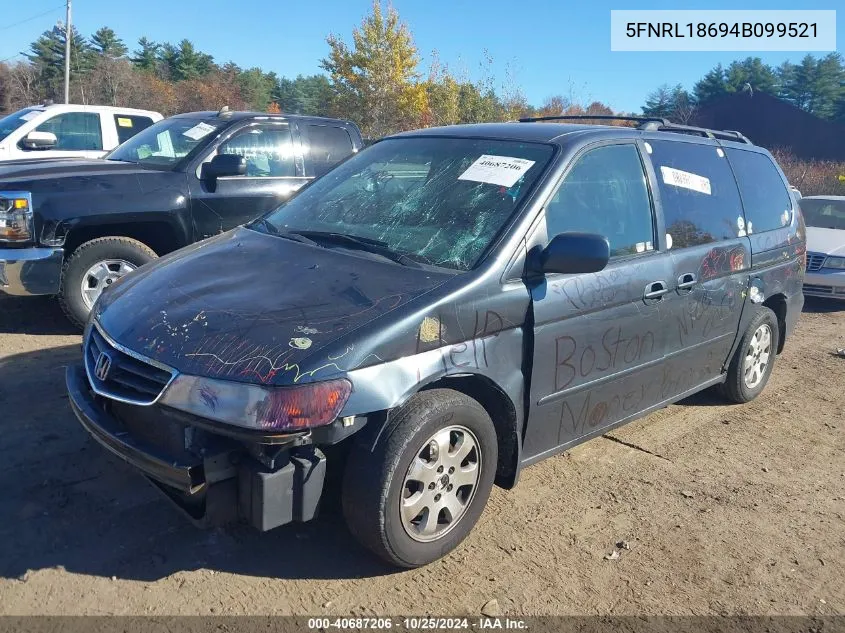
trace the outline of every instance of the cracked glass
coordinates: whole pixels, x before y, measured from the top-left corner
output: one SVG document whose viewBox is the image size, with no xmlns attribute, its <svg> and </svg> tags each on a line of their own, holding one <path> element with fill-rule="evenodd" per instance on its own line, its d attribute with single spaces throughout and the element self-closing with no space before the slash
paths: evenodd
<svg viewBox="0 0 845 633">
<path fill-rule="evenodd" d="M 513 217 L 551 159 L 554 150 L 550 145 L 499 140 L 434 137 L 408 137 L 383 140 L 353 157 L 313 183 L 265 218 L 279 232 L 318 231 L 337 233 L 380 242 L 387 248 L 421 263 L 458 270 L 470 270 Z"/>
</svg>

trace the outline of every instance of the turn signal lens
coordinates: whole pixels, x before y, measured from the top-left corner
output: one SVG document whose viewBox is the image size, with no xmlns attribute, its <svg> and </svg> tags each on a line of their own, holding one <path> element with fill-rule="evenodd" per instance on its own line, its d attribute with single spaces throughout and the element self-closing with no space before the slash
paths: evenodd
<svg viewBox="0 0 845 633">
<path fill-rule="evenodd" d="M 304 430 L 309 428 L 327 425 L 336 419 L 351 393 L 351 383 L 344 379 L 340 379 L 294 387 L 284 387 L 268 390 L 265 399 L 256 404 L 255 418 L 261 428 L 276 430 Z"/>
<path fill-rule="evenodd" d="M 0 241 L 15 242 L 28 241 L 32 239 L 32 211 L 28 196 L 16 194 L 6 194 L 0 193 Z"/>
</svg>

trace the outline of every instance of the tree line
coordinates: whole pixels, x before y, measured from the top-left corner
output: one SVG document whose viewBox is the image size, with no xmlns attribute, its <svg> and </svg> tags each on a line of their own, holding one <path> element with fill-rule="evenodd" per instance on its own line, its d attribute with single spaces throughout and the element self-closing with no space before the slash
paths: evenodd
<svg viewBox="0 0 845 633">
<path fill-rule="evenodd" d="M 766 64 L 757 56 L 731 62 L 727 67 L 719 64 L 709 71 L 688 91 L 680 84 L 674 85 L 664 84 L 649 94 L 642 109 L 644 115 L 666 117 L 685 123 L 694 117 L 697 108 L 719 98 L 732 94 L 761 92 L 777 97 L 811 114 L 824 119 L 845 123 L 845 64 L 841 55 L 836 52 L 818 58 L 808 54 L 797 64 L 787 61 L 776 68 Z"/>
<path fill-rule="evenodd" d="M 337 34 L 327 36 L 328 54 L 321 62 L 322 74 L 286 78 L 257 67 L 243 68 L 232 62 L 218 63 L 211 54 L 198 50 L 188 38 L 177 43 L 157 42 L 143 36 L 132 51 L 110 27 L 102 27 L 89 37 L 84 37 L 74 28 L 70 29 L 71 55 L 71 100 L 76 103 L 104 104 L 155 110 L 167 115 L 189 111 L 229 108 L 347 118 L 357 122 L 366 136 L 376 137 L 396 131 L 436 125 L 507 120 L 524 116 L 564 114 L 614 114 L 609 107 L 599 102 L 583 103 L 571 93 L 552 96 L 539 106 L 531 106 L 513 80 L 498 83 L 492 71 L 493 61 L 485 52 L 476 80 L 454 72 L 434 54 L 425 69 L 411 33 L 392 6 L 384 8 L 375 0 L 370 12 L 353 31 L 350 43 Z M 8 112 L 49 99 L 58 102 L 63 99 L 65 28 L 56 25 L 32 43 L 24 61 L 0 64 L 0 111 Z"/>
<path fill-rule="evenodd" d="M 352 32 L 351 42 L 334 33 L 327 37 L 328 53 L 320 64 L 324 73 L 286 78 L 257 67 L 243 68 L 233 62 L 220 63 L 186 39 L 176 43 L 155 41 L 143 36 L 131 50 L 110 27 L 103 26 L 87 38 L 71 28 L 71 100 L 76 103 L 104 104 L 155 110 L 167 115 L 189 111 L 229 108 L 347 118 L 357 122 L 366 136 L 376 137 L 397 131 L 436 125 L 507 120 L 523 117 L 568 114 L 622 115 L 600 102 L 581 99 L 571 85 L 566 93 L 551 96 L 538 106 L 529 103 L 510 72 L 504 81 L 494 76 L 492 58 L 485 52 L 473 79 L 441 62 L 435 50 L 426 68 L 409 29 L 392 6 L 384 8 L 375 0 L 370 11 Z M 809 54 L 798 64 L 787 62 L 773 69 L 756 56 L 712 68 L 688 91 L 681 85 L 664 85 L 649 94 L 642 110 L 644 115 L 667 117 L 686 124 L 694 119 L 697 107 L 734 92 L 757 91 L 775 95 L 820 118 L 845 122 L 845 66 L 839 53 L 816 58 Z M 65 29 L 58 25 L 44 32 L 32 43 L 24 60 L 0 64 L 0 112 L 7 112 L 50 99 L 59 102 L 63 97 Z"/>
</svg>

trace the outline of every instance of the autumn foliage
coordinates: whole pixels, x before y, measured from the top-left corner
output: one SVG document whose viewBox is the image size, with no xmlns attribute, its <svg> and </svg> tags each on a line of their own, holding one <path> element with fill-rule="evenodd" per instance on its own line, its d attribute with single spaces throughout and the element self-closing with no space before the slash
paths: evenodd
<svg viewBox="0 0 845 633">
<path fill-rule="evenodd" d="M 327 36 L 328 53 L 320 64 L 326 74 L 288 78 L 257 68 L 242 68 L 231 62 L 218 65 L 210 54 L 197 50 L 189 40 L 165 44 L 143 37 L 131 53 L 113 30 L 104 26 L 88 39 L 71 30 L 71 98 L 73 102 L 128 106 L 158 111 L 166 115 L 189 111 L 229 108 L 342 117 L 357 122 L 365 136 L 374 137 L 419 127 L 517 119 L 521 117 L 572 114 L 614 114 L 608 106 L 597 102 L 582 105 L 569 88 L 569 96 L 552 96 L 538 108 L 529 104 L 511 71 L 501 83 L 492 73 L 493 61 L 484 50 L 477 73 L 454 72 L 433 52 L 426 70 L 407 24 L 402 22 L 396 9 L 375 0 L 370 11 L 352 31 L 348 43 L 340 33 Z M 66 33 L 57 25 L 34 40 L 24 61 L 0 64 L 0 114 L 49 99 L 61 101 L 63 89 L 63 55 Z"/>
</svg>

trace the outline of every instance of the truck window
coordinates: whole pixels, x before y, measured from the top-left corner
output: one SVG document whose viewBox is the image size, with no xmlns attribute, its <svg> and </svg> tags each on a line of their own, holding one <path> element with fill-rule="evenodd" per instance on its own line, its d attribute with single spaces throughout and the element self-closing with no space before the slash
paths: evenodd
<svg viewBox="0 0 845 633">
<path fill-rule="evenodd" d="M 290 127 L 286 123 L 269 126 L 251 127 L 238 133 L 219 147 L 218 154 L 233 154 L 246 157 L 247 165 L 246 177 L 296 177 L 294 154 Z"/>
<path fill-rule="evenodd" d="M 746 220 L 750 228 L 749 232 L 758 233 L 778 229 L 791 223 L 792 204 L 789 192 L 772 160 L 765 154 L 736 149 L 726 149 L 728 158 L 735 172 L 745 212 Z"/>
<path fill-rule="evenodd" d="M 89 112 L 65 112 L 54 116 L 38 126 L 37 131 L 53 133 L 58 139 L 54 150 L 77 151 L 103 151 L 102 133 L 98 114 Z"/>
<path fill-rule="evenodd" d="M 638 150 L 632 143 L 602 147 L 589 151 L 578 159 L 546 207 L 547 234 L 549 239 L 562 232 L 575 231 L 601 234 L 609 239 L 612 257 L 646 252 L 654 249 L 654 234 L 652 208 L 643 167 Z"/>
<path fill-rule="evenodd" d="M 684 248 L 734 238 L 745 234 L 745 220 L 737 186 L 723 149 L 714 146 L 678 141 L 648 140 L 652 150 L 651 157 L 657 177 L 667 234 L 671 237 L 672 248 Z"/>
<path fill-rule="evenodd" d="M 118 135 L 118 140 L 119 144 L 123 143 L 134 135 L 152 125 L 153 121 L 151 118 L 132 114 L 115 114 L 114 119 Z"/>
<path fill-rule="evenodd" d="M 307 125 L 308 145 L 306 153 L 309 175 L 320 176 L 326 173 L 335 165 L 353 152 L 353 144 L 347 131 L 340 127 L 325 125 Z"/>
</svg>

